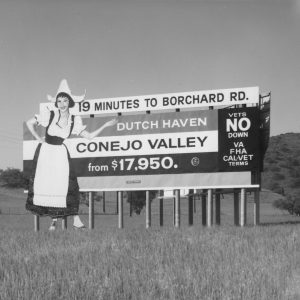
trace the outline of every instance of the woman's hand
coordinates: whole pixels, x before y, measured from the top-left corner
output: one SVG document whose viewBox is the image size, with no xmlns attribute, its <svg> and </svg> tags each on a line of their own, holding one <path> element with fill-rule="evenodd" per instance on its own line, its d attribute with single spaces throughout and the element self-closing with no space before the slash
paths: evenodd
<svg viewBox="0 0 300 300">
<path fill-rule="evenodd" d="M 117 119 L 113 119 L 109 121 L 104 124 L 105 127 L 108 127 L 113 126 L 118 123 Z"/>
<path fill-rule="evenodd" d="M 107 127 L 113 126 L 118 123 L 117 119 L 113 119 L 105 123 L 99 128 L 96 130 L 92 132 L 88 132 L 87 130 L 83 130 L 80 134 L 81 137 L 86 138 L 90 140 L 97 136 Z"/>
</svg>

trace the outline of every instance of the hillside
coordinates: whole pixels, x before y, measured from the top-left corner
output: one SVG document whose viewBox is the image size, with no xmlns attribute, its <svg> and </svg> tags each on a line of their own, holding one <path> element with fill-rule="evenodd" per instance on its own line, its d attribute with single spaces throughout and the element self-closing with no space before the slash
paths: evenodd
<svg viewBox="0 0 300 300">
<path fill-rule="evenodd" d="M 279 135 L 270 138 L 269 146 L 264 159 L 264 171 L 262 175 L 262 186 L 275 192 L 286 195 L 300 195 L 300 133 L 288 133 Z"/>
</svg>

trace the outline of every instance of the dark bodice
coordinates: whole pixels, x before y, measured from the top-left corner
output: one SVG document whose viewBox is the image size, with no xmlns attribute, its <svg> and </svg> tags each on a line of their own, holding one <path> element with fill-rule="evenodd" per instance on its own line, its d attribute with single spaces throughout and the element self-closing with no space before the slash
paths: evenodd
<svg viewBox="0 0 300 300">
<path fill-rule="evenodd" d="M 47 131 L 46 130 L 45 142 L 52 145 L 62 145 L 64 141 L 64 139 L 60 137 L 54 136 L 49 135 Z"/>
<path fill-rule="evenodd" d="M 61 137 L 57 136 L 53 136 L 48 134 L 48 130 L 53 120 L 54 116 L 54 111 L 51 111 L 49 123 L 47 127 L 46 128 L 45 142 L 52 145 L 62 145 L 65 139 Z M 74 117 L 72 114 L 72 117 L 70 129 L 69 136 L 70 136 L 73 129 L 74 123 Z"/>
</svg>

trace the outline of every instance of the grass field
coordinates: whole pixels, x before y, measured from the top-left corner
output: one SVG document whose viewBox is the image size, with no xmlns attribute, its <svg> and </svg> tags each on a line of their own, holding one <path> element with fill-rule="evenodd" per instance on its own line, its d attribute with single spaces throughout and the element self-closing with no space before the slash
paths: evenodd
<svg viewBox="0 0 300 300">
<path fill-rule="evenodd" d="M 48 232 L 49 218 L 41 218 L 41 232 L 33 233 L 33 218 L 31 214 L 24 214 L 25 194 L 1 190 L 0 196 L 0 224 L 2 228 L 0 235 L 0 299 L 295 299 L 300 299 L 300 218 L 291 216 L 271 206 L 275 196 L 267 192 L 262 192 L 261 215 L 262 226 L 252 227 L 252 195 L 248 196 L 247 220 L 250 225 L 243 228 L 233 226 L 233 200 L 227 196 L 221 200 L 221 225 L 207 229 L 201 225 L 201 203 L 197 201 L 193 227 L 188 226 L 186 201 L 181 201 L 181 229 L 173 228 L 173 201 L 166 201 L 164 205 L 164 228 L 158 227 L 158 201 L 152 202 L 152 229 L 145 230 L 145 214 L 129 216 L 129 205 L 125 204 L 125 229 L 117 230 L 116 204 L 113 193 L 106 203 L 106 214 L 102 214 L 102 203 L 96 203 L 95 229 L 78 231 L 72 229 L 70 225 L 66 231 Z M 87 207 L 82 206 L 83 221 L 88 222 Z M 19 215 L 10 215 L 14 211 L 18 211 Z"/>
</svg>

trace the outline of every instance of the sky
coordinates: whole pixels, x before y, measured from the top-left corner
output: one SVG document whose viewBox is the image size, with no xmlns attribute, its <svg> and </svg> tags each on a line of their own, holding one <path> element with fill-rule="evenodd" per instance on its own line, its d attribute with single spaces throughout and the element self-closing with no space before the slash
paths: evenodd
<svg viewBox="0 0 300 300">
<path fill-rule="evenodd" d="M 61 79 L 67 79 L 73 94 L 81 94 L 87 89 L 86 99 L 91 99 L 206 90 L 259 86 L 261 94 L 271 92 L 271 136 L 289 132 L 300 132 L 300 101 L 299 97 L 300 73 L 300 0 L 155 0 L 0 0 L 0 7 L 0 142 L 0 168 L 22 168 L 22 155 L 23 123 L 39 111 L 39 104 L 47 102 L 46 94 L 55 95 Z"/>
</svg>

